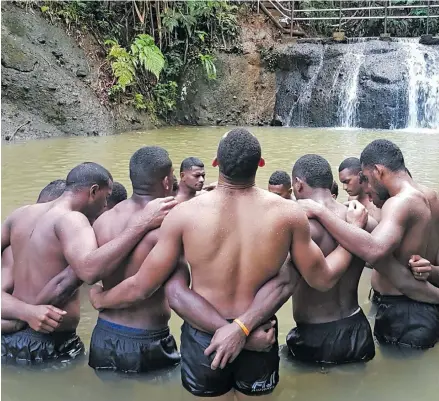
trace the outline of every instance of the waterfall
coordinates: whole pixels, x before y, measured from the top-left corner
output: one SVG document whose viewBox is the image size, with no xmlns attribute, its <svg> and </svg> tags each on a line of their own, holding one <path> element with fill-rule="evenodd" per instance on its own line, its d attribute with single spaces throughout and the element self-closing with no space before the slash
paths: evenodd
<svg viewBox="0 0 439 401">
<path fill-rule="evenodd" d="M 357 92 L 359 81 L 359 73 L 365 57 L 362 51 L 362 46 L 358 44 L 357 49 L 361 52 L 355 53 L 346 53 L 343 59 L 342 66 L 342 70 L 347 69 L 347 76 L 339 94 L 339 123 L 341 127 L 351 128 L 352 127 L 356 127 L 356 114 L 358 103 Z"/>
<path fill-rule="evenodd" d="M 406 46 L 407 55 L 408 83 L 408 121 L 407 128 L 439 128 L 439 50 L 431 46 L 422 45 L 413 40 L 404 40 L 404 46 Z"/>
<path fill-rule="evenodd" d="M 307 126 L 306 115 L 308 108 L 310 102 L 312 98 L 312 92 L 320 72 L 323 65 L 324 55 L 324 48 L 320 54 L 319 63 L 314 72 L 312 76 L 295 103 L 291 107 L 288 117 L 289 124 L 293 123 L 292 122 L 294 112 L 297 110 L 298 116 L 298 126 Z"/>
</svg>

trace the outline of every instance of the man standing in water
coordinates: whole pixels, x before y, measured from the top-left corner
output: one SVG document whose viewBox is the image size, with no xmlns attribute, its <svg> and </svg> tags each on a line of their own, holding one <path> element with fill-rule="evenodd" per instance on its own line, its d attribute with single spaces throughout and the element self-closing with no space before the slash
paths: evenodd
<svg viewBox="0 0 439 401">
<path fill-rule="evenodd" d="M 217 189 L 178 206 L 165 220 L 161 228 L 159 241 L 143 263 L 138 273 L 106 292 L 94 294 L 93 304 L 100 309 L 110 307 L 125 307 L 147 298 L 156 292 L 170 276 L 183 252 L 191 267 L 193 291 L 207 300 L 221 315 L 230 319 L 221 334 L 236 340 L 230 350 L 222 341 L 218 346 L 211 344 L 212 336 L 185 322 L 182 328 L 181 346 L 183 386 L 194 395 L 233 399 L 235 392 L 239 399 L 244 395 L 263 395 L 271 393 L 277 384 L 279 361 L 277 341 L 268 352 L 241 351 L 248 335 L 269 317 L 258 314 L 250 317 L 246 312 L 262 285 L 278 274 L 289 252 L 294 263 L 304 278 L 312 286 L 322 290 L 330 289 L 332 277 L 340 270 L 346 269 L 352 256 L 339 246 L 331 255 L 331 265 L 327 264 L 323 255 L 317 246 L 311 239 L 308 221 L 296 204 L 254 186 L 257 167 L 264 164 L 258 140 L 245 129 L 237 128 L 224 135 L 220 142 L 214 164 L 219 166 L 220 173 Z M 215 350 L 215 357 L 207 357 Z"/>
<path fill-rule="evenodd" d="M 150 298 L 124 309 L 108 309 L 101 311 L 95 328 L 93 332 L 90 347 L 89 365 L 95 369 L 108 369 L 134 373 L 139 373 L 172 366 L 179 363 L 180 359 L 174 338 L 170 333 L 168 325 L 171 312 L 162 287 Z M 159 147 L 151 146 L 138 149 L 130 159 L 129 169 L 133 192 L 132 196 L 101 216 L 94 225 L 98 245 L 103 246 L 118 236 L 125 230 L 132 218 L 143 213 L 145 206 L 154 199 L 165 197 L 172 192 L 173 184 L 173 167 L 167 151 Z M 121 260 L 116 270 L 102 280 L 104 289 L 109 290 L 125 279 L 136 274 L 145 259 L 160 238 L 160 228 L 147 234 L 127 257 Z"/>
<path fill-rule="evenodd" d="M 2 299 L 2 316 L 10 315 L 16 306 L 17 300 L 12 297 L 12 293 L 14 288 L 13 265 L 14 264 L 11 245 L 2 252 L 1 275 Z M 1 329 L 2 333 L 7 333 L 17 331 L 22 328 L 28 323 L 38 330 L 38 325 L 41 319 L 47 319 L 51 308 L 53 295 L 56 291 L 55 287 L 50 292 L 50 298 L 44 297 L 46 292 L 42 291 L 37 298 L 37 302 L 33 309 L 33 313 L 29 313 L 29 322 L 24 322 L 17 320 L 8 320 L 2 319 L 1 324 Z M 66 180 L 59 179 L 51 182 L 41 191 L 37 199 L 37 203 L 45 203 L 50 202 L 60 197 L 65 190 Z M 31 306 L 27 306 L 31 310 Z M 42 304 L 43 308 L 40 307 Z"/>
<path fill-rule="evenodd" d="M 157 227 L 170 207 L 174 206 L 176 202 L 159 201 L 147 208 L 114 240 L 98 249 L 94 232 L 89 222 L 98 216 L 106 206 L 108 197 L 112 189 L 112 177 L 106 169 L 96 163 L 82 163 L 69 172 L 67 177 L 65 190 L 61 197 L 49 203 L 26 206 L 16 210 L 8 217 L 2 227 L 2 252 L 11 244 L 14 262 L 14 288 L 12 296 L 19 302 L 10 315 L 2 316 L 6 319 L 14 319 L 29 322 L 30 318 L 28 305 L 34 305 L 38 295 L 45 285 L 69 265 L 80 280 L 91 284 L 111 273 L 144 235 L 147 231 Z M 67 356 L 74 357 L 82 352 L 84 346 L 75 332 L 79 321 L 79 296 L 75 293 L 63 307 L 64 311 L 53 309 L 48 313 L 48 319 L 39 323 L 40 333 L 30 328 L 11 334 L 2 336 L 2 356 L 16 360 L 41 361 Z"/>
<path fill-rule="evenodd" d="M 284 171 L 276 171 L 270 176 L 268 186 L 268 191 L 278 195 L 285 199 L 291 200 L 292 196 L 291 177 Z"/>
<path fill-rule="evenodd" d="M 126 189 L 121 183 L 114 181 L 113 184 L 112 192 L 108 199 L 107 200 L 107 204 L 106 211 L 108 211 L 115 207 L 118 204 L 123 201 L 127 199 L 127 193 Z"/>
<path fill-rule="evenodd" d="M 365 262 L 358 258 L 354 257 L 349 268 L 341 277 L 333 288 L 325 292 L 318 291 L 309 286 L 305 280 L 301 279 L 293 295 L 293 315 L 298 327 L 291 330 L 287 337 L 287 345 L 294 358 L 305 362 L 328 363 L 335 364 L 353 362 L 367 361 L 375 357 L 375 347 L 369 323 L 358 303 L 358 285 Z M 347 208 L 332 198 L 331 189 L 333 182 L 333 177 L 330 164 L 321 156 L 309 154 L 301 157 L 295 164 L 292 171 L 294 195 L 298 199 L 311 199 L 324 206 L 340 218 L 346 221 Z M 325 256 L 331 252 L 337 247 L 337 243 L 321 225 L 315 220 L 310 220 L 311 236 Z"/>
<path fill-rule="evenodd" d="M 426 255 L 432 232 L 432 212 L 426 196 L 416 189 L 406 170 L 403 156 L 399 148 L 389 140 L 375 140 L 364 149 L 361 155 L 362 173 L 369 184 L 368 191 L 375 205 L 382 205 L 380 222 L 371 234 L 350 225 L 322 206 L 309 200 L 301 201 L 301 205 L 306 211 L 310 218 L 317 218 L 340 244 L 375 268 L 373 285 L 381 294 L 378 305 L 374 330 L 378 342 L 396 344 L 417 348 L 432 348 L 439 338 L 439 291 L 426 282 L 417 282 L 418 286 L 410 291 L 400 292 L 395 283 L 396 277 L 389 274 L 388 263 L 392 255 L 404 266 L 413 255 Z M 366 211 L 357 203 L 360 213 Z M 402 266 L 400 275 L 407 274 Z M 431 303 L 416 302 L 414 299 Z M 419 284 L 425 285 L 420 291 Z"/>
<path fill-rule="evenodd" d="M 349 195 L 349 200 L 356 200 L 362 204 L 367 209 L 369 214 L 377 221 L 379 221 L 381 212 L 379 208 L 373 204 L 367 192 L 368 185 L 362 181 L 363 177 L 361 174 L 361 164 L 359 158 L 351 157 L 344 160 L 339 167 L 339 181 L 343 184 L 343 188 Z"/>
<path fill-rule="evenodd" d="M 193 198 L 197 195 L 197 192 L 202 191 L 205 180 L 205 174 L 204 165 L 202 161 L 197 158 L 193 157 L 188 157 L 181 162 L 180 173 L 180 180 L 178 192 L 176 199 L 179 202 L 184 202 Z"/>
</svg>

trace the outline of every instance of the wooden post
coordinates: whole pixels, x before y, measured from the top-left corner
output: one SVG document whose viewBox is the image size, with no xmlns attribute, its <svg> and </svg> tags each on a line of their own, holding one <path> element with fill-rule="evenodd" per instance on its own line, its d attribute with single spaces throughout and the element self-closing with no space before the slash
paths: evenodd
<svg viewBox="0 0 439 401">
<path fill-rule="evenodd" d="M 295 0 L 292 0 L 291 3 L 291 10 L 290 27 L 290 36 L 293 37 L 293 24 L 294 14 Z"/>
<path fill-rule="evenodd" d="M 385 0 L 385 12 L 384 29 L 384 33 L 386 37 L 387 35 L 387 24 L 388 8 L 388 0 Z"/>
<path fill-rule="evenodd" d="M 341 29 L 341 25 L 342 9 L 342 0 L 340 0 L 339 11 L 339 25 L 338 30 L 340 33 Z"/>
<path fill-rule="evenodd" d="M 427 20 L 426 33 L 428 36 L 429 32 L 429 27 L 430 11 L 430 0 L 428 0 L 427 5 L 428 5 L 427 14 Z"/>
</svg>

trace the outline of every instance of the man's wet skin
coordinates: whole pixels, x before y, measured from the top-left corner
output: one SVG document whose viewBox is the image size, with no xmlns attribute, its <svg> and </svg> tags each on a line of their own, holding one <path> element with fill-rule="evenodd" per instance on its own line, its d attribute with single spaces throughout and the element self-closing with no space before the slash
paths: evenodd
<svg viewBox="0 0 439 401">
<path fill-rule="evenodd" d="M 159 240 L 142 265 L 138 273 L 107 292 L 96 294 L 93 303 L 99 307 L 126 306 L 150 296 L 161 286 L 173 271 L 184 247 L 184 254 L 191 267 L 192 279 L 192 290 L 209 302 L 223 317 L 231 319 L 237 318 L 251 332 L 271 316 L 247 316 L 246 312 L 254 301 L 257 293 L 265 282 L 278 274 L 289 252 L 296 266 L 309 285 L 325 291 L 332 286 L 333 269 L 327 264 L 322 253 L 310 237 L 308 221 L 296 204 L 254 186 L 255 175 L 258 164 L 262 164 L 260 147 L 255 137 L 243 129 L 236 129 L 229 132 L 220 142 L 217 159 L 220 169 L 219 183 L 215 190 L 180 205 L 172 211 L 163 223 Z M 218 330 L 207 349 L 202 348 L 199 358 L 216 351 L 212 364 L 216 367 L 236 358 L 245 343 L 246 337 L 242 328 L 238 323 L 233 322 Z M 340 247 L 332 253 L 340 269 L 346 269 L 352 256 Z M 182 357 L 185 358 L 184 343 L 182 336 Z M 199 217 L 193 220 L 194 212 Z"/>
<path fill-rule="evenodd" d="M 289 175 L 284 171 L 275 171 L 270 177 L 268 185 L 268 191 L 275 194 L 280 196 L 285 199 L 295 199 L 292 196 L 292 192 L 291 179 Z"/>
<path fill-rule="evenodd" d="M 131 227 L 116 240 L 105 247 L 98 249 L 94 232 L 88 221 L 99 215 L 106 206 L 107 198 L 111 193 L 112 185 L 111 175 L 103 167 L 93 163 L 83 163 L 72 170 L 67 177 L 66 188 L 62 196 L 52 202 L 28 206 L 18 209 L 8 217 L 2 227 L 2 251 L 11 244 L 14 261 L 14 284 L 13 297 L 24 304 L 15 309 L 10 315 L 2 316 L 7 319 L 17 319 L 27 322 L 32 327 L 35 323 L 46 332 L 51 332 L 54 328 L 58 332 L 74 330 L 79 322 L 79 299 L 77 293 L 67 300 L 62 311 L 53 308 L 48 313 L 48 320 L 43 322 L 35 322 L 35 318 L 26 305 L 36 304 L 38 295 L 45 286 L 68 266 L 75 274 L 77 279 L 91 283 L 98 281 L 109 271 L 115 268 L 122 257 L 129 253 L 146 231 L 156 227 L 153 221 L 156 210 L 146 210 L 139 220 L 134 219 Z"/>
</svg>

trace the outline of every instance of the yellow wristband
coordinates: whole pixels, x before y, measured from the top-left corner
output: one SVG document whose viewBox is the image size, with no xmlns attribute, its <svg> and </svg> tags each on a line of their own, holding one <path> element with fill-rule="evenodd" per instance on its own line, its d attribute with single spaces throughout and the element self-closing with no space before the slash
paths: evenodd
<svg viewBox="0 0 439 401">
<path fill-rule="evenodd" d="M 250 333 L 246 326 L 238 319 L 235 319 L 234 322 L 237 323 L 247 337 L 248 337 Z"/>
</svg>

